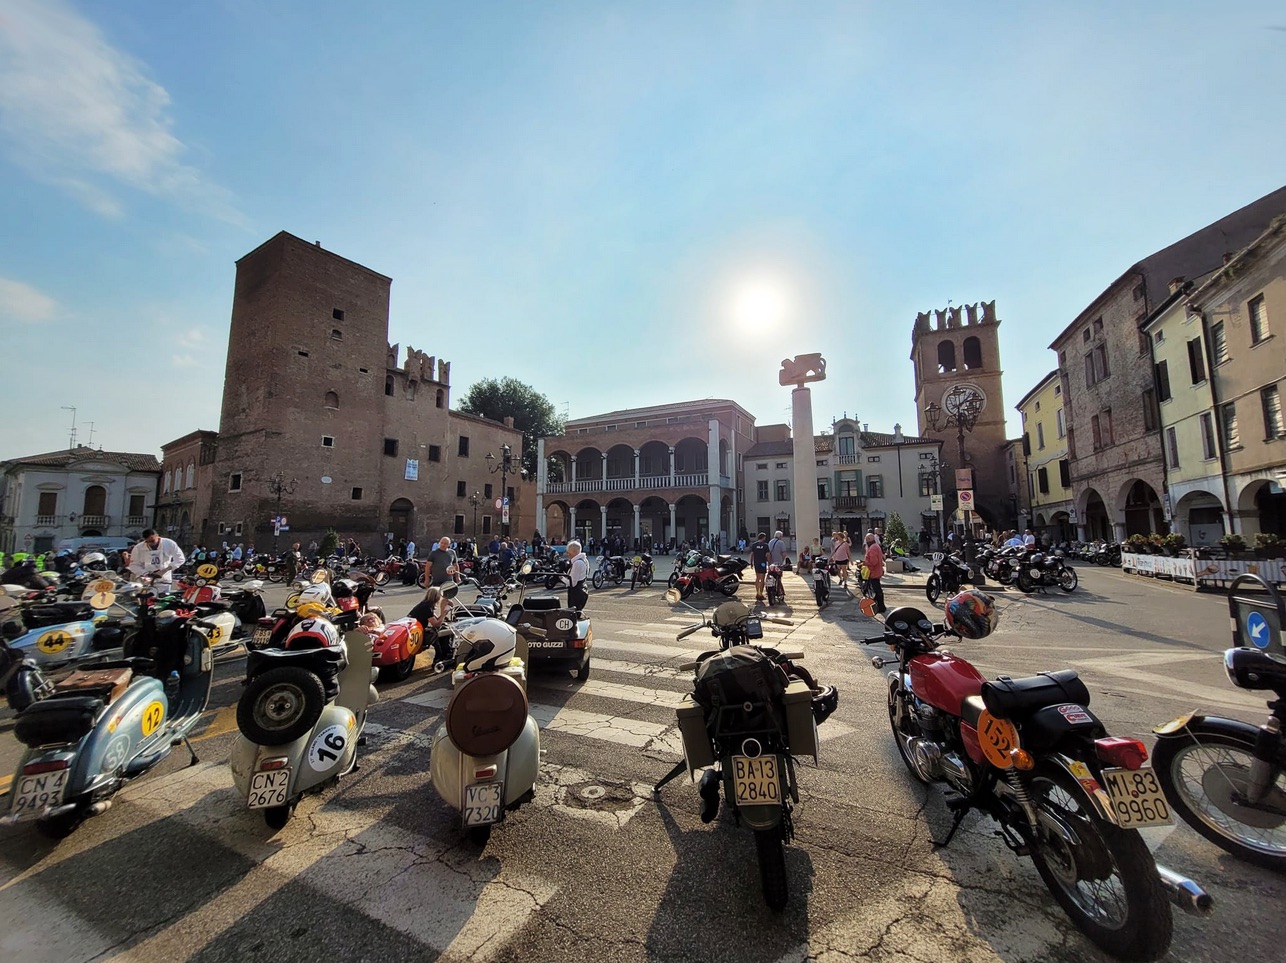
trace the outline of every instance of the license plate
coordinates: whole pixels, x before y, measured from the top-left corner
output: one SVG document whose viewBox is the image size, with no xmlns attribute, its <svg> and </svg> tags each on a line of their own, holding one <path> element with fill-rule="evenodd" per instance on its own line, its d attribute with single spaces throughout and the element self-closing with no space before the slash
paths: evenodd
<svg viewBox="0 0 1286 963">
<path fill-rule="evenodd" d="M 251 644 L 253 648 L 262 649 L 267 647 L 271 638 L 272 629 L 268 627 L 256 627 L 252 635 L 252 639 Z"/>
<path fill-rule="evenodd" d="M 779 772 L 778 756 L 749 757 L 745 756 L 732 756 L 734 782 L 734 801 L 736 805 L 759 805 L 780 804 L 782 800 Z"/>
<path fill-rule="evenodd" d="M 1160 784 L 1152 768 L 1147 766 L 1134 770 L 1119 768 L 1103 769 L 1102 774 L 1103 782 L 1111 800 L 1113 809 L 1119 826 L 1123 828 L 1138 828 L 1172 823 L 1172 815 Z"/>
<path fill-rule="evenodd" d="M 291 771 L 287 768 L 266 772 L 257 772 L 253 774 L 247 800 L 248 809 L 256 809 L 286 805 Z"/>
<path fill-rule="evenodd" d="M 499 782 L 489 782 L 467 786 L 463 816 L 463 822 L 466 827 L 488 825 L 498 822 L 501 816 L 503 793 L 503 784 Z"/>
<path fill-rule="evenodd" d="M 69 773 L 68 769 L 22 777 L 14 796 L 11 808 L 11 816 L 17 821 L 38 818 L 47 808 L 61 805 Z"/>
</svg>

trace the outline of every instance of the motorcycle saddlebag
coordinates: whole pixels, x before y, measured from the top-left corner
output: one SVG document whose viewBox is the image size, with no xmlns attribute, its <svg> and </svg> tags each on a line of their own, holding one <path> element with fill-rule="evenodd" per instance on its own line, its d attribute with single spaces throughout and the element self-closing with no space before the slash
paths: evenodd
<svg viewBox="0 0 1286 963">
<path fill-rule="evenodd" d="M 67 696 L 37 701 L 18 714 L 14 729 L 15 736 L 28 747 L 76 744 L 92 729 L 104 706 L 102 698 Z"/>
<path fill-rule="evenodd" d="M 756 646 L 733 646 L 706 659 L 698 669 L 693 693 L 697 702 L 707 709 L 761 702 L 777 706 L 786 690 L 787 678 L 783 670 Z"/>
<path fill-rule="evenodd" d="M 1070 703 L 1088 706 L 1091 695 L 1075 670 L 1067 669 L 1016 679 L 1004 676 L 983 684 L 981 694 L 987 710 L 997 717 L 1011 719 L 1023 719 L 1042 708 L 1063 703 Z"/>
</svg>

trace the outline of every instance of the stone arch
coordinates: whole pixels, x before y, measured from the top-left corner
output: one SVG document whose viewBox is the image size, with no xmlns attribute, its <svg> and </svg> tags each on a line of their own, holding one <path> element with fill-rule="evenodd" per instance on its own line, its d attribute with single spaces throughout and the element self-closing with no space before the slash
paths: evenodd
<svg viewBox="0 0 1286 963">
<path fill-rule="evenodd" d="M 633 535 L 633 503 L 626 498 L 617 496 L 612 498 L 607 502 L 606 533 L 608 537 L 620 537 L 632 545 Z"/>
<path fill-rule="evenodd" d="M 962 357 L 965 370 L 975 370 L 983 368 L 982 352 L 980 339 L 976 336 L 971 336 L 964 339 L 962 347 Z"/>
<path fill-rule="evenodd" d="M 681 475 L 688 475 L 708 472 L 709 456 L 707 440 L 691 437 L 687 437 L 678 441 L 674 446 L 675 472 Z"/>
<path fill-rule="evenodd" d="M 444 406 L 445 393 L 443 389 L 437 389 L 435 396 L 435 407 L 439 409 L 443 408 Z"/>
<path fill-rule="evenodd" d="M 600 504 L 597 500 L 590 498 L 582 498 L 574 504 L 575 520 L 575 537 L 580 539 L 583 544 L 587 544 L 590 538 L 598 539 L 602 537 Z"/>
<path fill-rule="evenodd" d="M 603 481 L 603 463 L 602 458 L 603 452 L 597 446 L 587 446 L 575 452 L 576 464 L 576 479 L 588 481 Z"/>
<path fill-rule="evenodd" d="M 1175 504 L 1172 511 L 1174 529 L 1184 536 L 1188 544 L 1194 546 L 1214 545 L 1225 532 L 1223 503 L 1216 494 L 1198 489 L 1184 493 Z"/>
<path fill-rule="evenodd" d="M 1097 490 L 1091 487 L 1084 490 L 1078 497 L 1078 516 L 1085 528 L 1087 538 L 1091 540 L 1100 538 L 1111 542 L 1114 538 L 1112 520 L 1105 501 Z"/>
<path fill-rule="evenodd" d="M 669 447 L 666 443 L 654 440 L 647 442 L 640 446 L 639 467 L 641 478 L 665 478 L 668 486 L 668 477 L 670 473 L 670 458 Z"/>
<path fill-rule="evenodd" d="M 671 534 L 669 530 L 669 503 L 664 499 L 658 496 L 653 495 L 644 498 L 640 504 L 640 528 L 642 536 L 649 538 L 650 542 L 666 543 Z"/>
<path fill-rule="evenodd" d="M 195 487 L 195 462 L 189 461 L 186 469 L 185 486 L 183 487 L 190 489 Z"/>
<path fill-rule="evenodd" d="M 708 536 L 709 516 L 707 500 L 699 495 L 689 494 L 681 497 L 676 503 L 676 527 L 675 538 L 680 541 L 686 541 L 690 543 L 704 535 Z"/>
<path fill-rule="evenodd" d="M 623 443 L 611 446 L 607 451 L 606 475 L 607 479 L 633 479 L 634 473 L 634 450 L 632 446 Z"/>
<path fill-rule="evenodd" d="M 1240 516 L 1242 533 L 1247 536 L 1247 542 L 1253 541 L 1253 535 L 1258 532 L 1273 533 L 1286 538 L 1286 493 L 1280 483 L 1273 480 L 1260 478 L 1249 481 L 1240 491 L 1237 498 L 1238 515 Z"/>
<path fill-rule="evenodd" d="M 942 339 L 937 346 L 937 353 L 938 369 L 939 373 L 945 373 L 955 371 L 956 367 L 955 347 L 954 342 L 949 339 Z"/>
<path fill-rule="evenodd" d="M 414 504 L 407 498 L 398 498 L 391 502 L 388 513 L 388 531 L 392 533 L 395 542 L 400 539 L 412 540 L 414 532 Z"/>
<path fill-rule="evenodd" d="M 1162 503 L 1154 487 L 1143 479 L 1131 478 L 1122 484 L 1118 492 L 1116 503 L 1116 518 L 1123 520 L 1126 535 L 1138 534 L 1165 533 L 1170 529 L 1165 521 Z"/>
<path fill-rule="evenodd" d="M 728 477 L 732 474 L 729 469 L 729 446 L 726 439 L 720 438 L 719 442 L 718 463 L 718 471 L 720 476 Z"/>
</svg>

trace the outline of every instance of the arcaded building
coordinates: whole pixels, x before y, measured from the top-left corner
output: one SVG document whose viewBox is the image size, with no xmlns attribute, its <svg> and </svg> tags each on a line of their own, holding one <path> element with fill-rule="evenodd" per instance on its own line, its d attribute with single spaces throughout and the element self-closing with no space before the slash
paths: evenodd
<svg viewBox="0 0 1286 963">
<path fill-rule="evenodd" d="M 740 503 L 742 457 L 755 441 L 754 416 L 733 401 L 711 399 L 610 412 L 567 422 L 564 435 L 541 438 L 536 500 L 537 528 L 550 539 L 619 537 L 646 542 L 690 541 L 718 533 L 726 545 L 744 526 L 744 508 Z"/>
<path fill-rule="evenodd" d="M 273 546 L 273 518 L 283 515 L 289 530 L 279 542 L 320 540 L 328 528 L 355 538 L 368 553 L 381 548 L 386 534 L 424 544 L 445 534 L 461 538 L 501 532 L 501 474 L 491 472 L 507 443 L 519 462 L 523 435 L 510 426 L 451 410 L 451 365 L 446 361 L 409 346 L 404 350 L 388 341 L 391 278 L 283 231 L 238 260 L 217 451 L 213 466 L 208 537 L 211 541 L 252 542 L 260 549 Z M 531 485 L 511 473 L 504 479 L 510 500 L 510 533 L 531 536 Z"/>
</svg>

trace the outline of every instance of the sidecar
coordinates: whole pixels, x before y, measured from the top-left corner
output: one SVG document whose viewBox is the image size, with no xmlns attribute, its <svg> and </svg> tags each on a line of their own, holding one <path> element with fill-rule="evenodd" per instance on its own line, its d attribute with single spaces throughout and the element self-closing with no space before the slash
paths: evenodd
<svg viewBox="0 0 1286 963">
<path fill-rule="evenodd" d="M 561 599 L 554 595 L 538 595 L 527 597 L 509 609 L 506 620 L 517 631 L 516 654 L 528 666 L 528 672 L 541 667 L 552 667 L 565 670 L 574 669 L 578 680 L 588 679 L 593 641 L 590 619 L 582 618 L 576 609 L 566 607 Z M 528 625 L 537 631 L 532 632 L 525 629 Z"/>
</svg>

